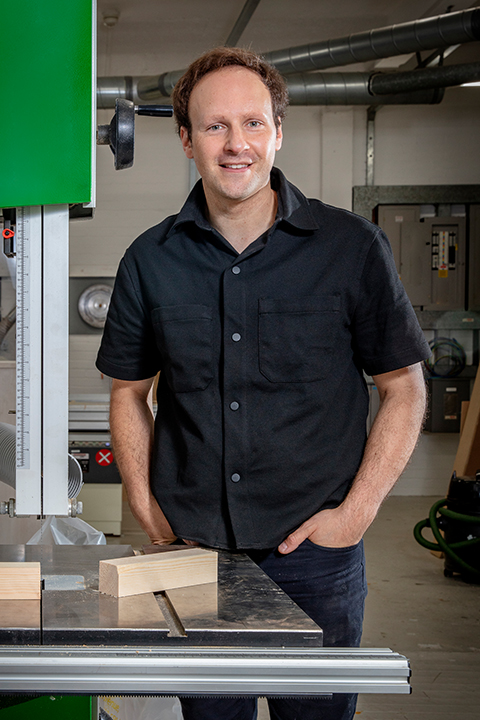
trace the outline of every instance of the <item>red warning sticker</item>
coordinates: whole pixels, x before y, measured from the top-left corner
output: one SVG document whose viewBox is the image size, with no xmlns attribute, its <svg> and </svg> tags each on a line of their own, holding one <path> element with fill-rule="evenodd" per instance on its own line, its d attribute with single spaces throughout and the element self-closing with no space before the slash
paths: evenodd
<svg viewBox="0 0 480 720">
<path fill-rule="evenodd" d="M 110 466 L 113 462 L 113 454 L 111 450 L 105 448 L 97 452 L 95 457 L 98 464 L 102 466 Z"/>
</svg>

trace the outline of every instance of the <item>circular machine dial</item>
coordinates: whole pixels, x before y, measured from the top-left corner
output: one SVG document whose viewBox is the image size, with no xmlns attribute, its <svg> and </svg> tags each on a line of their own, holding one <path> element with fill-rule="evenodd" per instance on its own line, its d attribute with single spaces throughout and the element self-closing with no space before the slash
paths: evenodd
<svg viewBox="0 0 480 720">
<path fill-rule="evenodd" d="M 78 302 L 78 310 L 81 317 L 87 324 L 95 328 L 103 328 L 105 324 L 107 314 L 112 292 L 112 287 L 104 284 L 95 284 L 85 289 L 80 296 Z"/>
</svg>

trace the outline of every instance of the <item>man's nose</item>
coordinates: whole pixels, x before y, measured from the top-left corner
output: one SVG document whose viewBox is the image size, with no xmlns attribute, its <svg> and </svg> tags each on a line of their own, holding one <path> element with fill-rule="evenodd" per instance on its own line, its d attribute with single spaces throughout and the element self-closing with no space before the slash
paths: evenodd
<svg viewBox="0 0 480 720">
<path fill-rule="evenodd" d="M 243 129 L 239 127 L 231 126 L 227 134 L 225 146 L 225 149 L 231 152 L 239 153 L 248 148 L 248 142 L 245 133 Z"/>
</svg>

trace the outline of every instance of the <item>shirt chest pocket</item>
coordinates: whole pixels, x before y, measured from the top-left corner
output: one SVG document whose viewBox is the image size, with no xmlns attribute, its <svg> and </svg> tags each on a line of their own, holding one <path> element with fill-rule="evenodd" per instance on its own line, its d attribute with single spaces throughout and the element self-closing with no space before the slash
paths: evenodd
<svg viewBox="0 0 480 720">
<path fill-rule="evenodd" d="M 264 298 L 259 300 L 259 364 L 261 373 L 271 382 L 311 382 L 324 379 L 328 374 L 331 368 L 340 320 L 340 296 L 321 297 L 313 296 L 309 298 L 285 299 L 274 299 Z"/>
<path fill-rule="evenodd" d="M 152 310 L 152 320 L 156 341 L 162 360 L 162 371 L 165 375 L 170 388 L 175 392 L 185 392 L 206 389 L 213 377 L 212 347 L 212 311 L 210 307 L 202 305 L 179 305 L 174 306 L 159 307 Z"/>
</svg>

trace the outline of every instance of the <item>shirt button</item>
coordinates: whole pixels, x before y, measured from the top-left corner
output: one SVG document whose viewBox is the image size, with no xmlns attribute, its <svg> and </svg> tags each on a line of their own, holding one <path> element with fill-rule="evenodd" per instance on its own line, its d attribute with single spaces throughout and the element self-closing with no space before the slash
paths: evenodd
<svg viewBox="0 0 480 720">
<path fill-rule="evenodd" d="M 239 403 L 235 401 L 233 401 L 230 405 L 231 410 L 235 411 L 239 409 Z"/>
<path fill-rule="evenodd" d="M 241 340 L 241 334 L 237 333 L 233 333 L 235 334 L 232 334 L 232 340 L 235 342 L 237 342 Z"/>
<path fill-rule="evenodd" d="M 231 475 L 231 480 L 236 483 L 240 481 L 240 475 L 237 473 L 235 473 Z"/>
<path fill-rule="evenodd" d="M 233 266 L 231 270 L 232 270 L 232 273 L 238 275 L 241 271 L 240 267 L 236 266 Z"/>
</svg>

